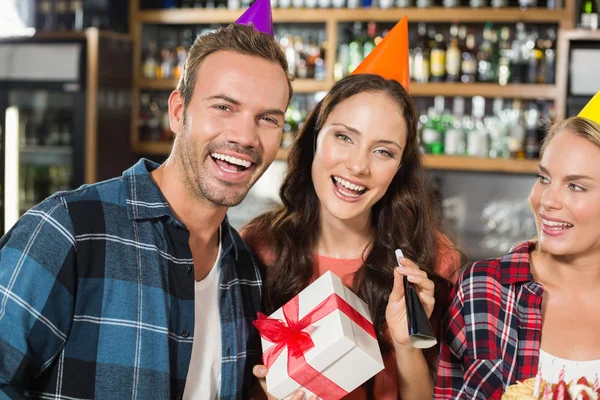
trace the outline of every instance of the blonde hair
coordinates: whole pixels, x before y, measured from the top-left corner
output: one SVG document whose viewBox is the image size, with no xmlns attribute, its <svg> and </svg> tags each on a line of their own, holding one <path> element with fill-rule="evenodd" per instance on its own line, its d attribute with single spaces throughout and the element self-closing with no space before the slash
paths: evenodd
<svg viewBox="0 0 600 400">
<path fill-rule="evenodd" d="M 291 77 L 288 72 L 288 63 L 281 47 L 270 35 L 257 31 L 255 27 L 239 24 L 232 24 L 228 26 L 220 28 L 213 32 L 204 35 L 198 36 L 191 47 L 180 79 L 177 88 L 181 93 L 184 99 L 184 109 L 187 109 L 192 97 L 196 81 L 198 69 L 205 58 L 216 51 L 224 50 L 257 57 L 279 64 L 287 75 L 289 93 L 289 101 L 293 94 L 291 83 Z"/>
<path fill-rule="evenodd" d="M 540 159 L 543 155 L 545 149 L 555 136 L 559 133 L 564 131 L 568 131 L 577 136 L 585 139 L 600 148 L 600 124 L 597 123 L 586 118 L 576 116 L 567 119 L 552 126 L 548 132 L 542 144 L 540 155 Z"/>
</svg>

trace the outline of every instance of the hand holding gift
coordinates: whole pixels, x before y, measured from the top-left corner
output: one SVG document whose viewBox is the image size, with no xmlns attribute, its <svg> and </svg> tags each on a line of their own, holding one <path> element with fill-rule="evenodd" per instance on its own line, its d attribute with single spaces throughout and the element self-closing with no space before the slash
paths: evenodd
<svg viewBox="0 0 600 400">
<path fill-rule="evenodd" d="M 269 370 L 266 379 L 268 394 L 279 399 L 289 399 L 300 390 L 304 390 L 308 398 L 315 395 L 324 400 L 339 400 L 384 368 L 383 361 L 367 305 L 343 284 L 340 278 L 328 271 L 269 317 L 259 313 L 259 319 L 253 322 L 261 334 L 264 364 Z"/>
</svg>

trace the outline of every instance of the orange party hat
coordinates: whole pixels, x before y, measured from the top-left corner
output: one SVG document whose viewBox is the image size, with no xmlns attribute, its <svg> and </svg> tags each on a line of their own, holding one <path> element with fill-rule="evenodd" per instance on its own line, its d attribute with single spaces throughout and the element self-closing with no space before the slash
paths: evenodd
<svg viewBox="0 0 600 400">
<path fill-rule="evenodd" d="M 399 82 L 408 93 L 409 91 L 410 82 L 409 63 L 408 34 L 408 20 L 405 15 L 351 74 L 376 74 L 381 76 L 386 79 L 393 79 Z"/>
</svg>

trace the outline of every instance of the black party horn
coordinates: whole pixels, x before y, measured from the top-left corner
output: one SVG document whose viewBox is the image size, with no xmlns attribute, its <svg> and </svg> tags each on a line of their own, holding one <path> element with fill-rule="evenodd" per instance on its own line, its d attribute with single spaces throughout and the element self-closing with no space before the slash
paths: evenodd
<svg viewBox="0 0 600 400">
<path fill-rule="evenodd" d="M 406 309 L 409 333 L 411 345 L 416 348 L 424 349 L 429 348 L 435 345 L 437 341 L 430 323 L 413 283 L 408 281 L 407 277 L 403 275 L 403 280 L 405 295 Z M 400 264 L 397 259 L 405 257 L 400 249 L 396 249 L 395 254 L 399 266 Z"/>
</svg>

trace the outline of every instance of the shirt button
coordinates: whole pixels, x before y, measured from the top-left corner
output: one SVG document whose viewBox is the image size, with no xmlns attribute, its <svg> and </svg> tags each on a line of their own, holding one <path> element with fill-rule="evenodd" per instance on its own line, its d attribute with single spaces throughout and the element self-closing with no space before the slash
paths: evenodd
<svg viewBox="0 0 600 400">
<path fill-rule="evenodd" d="M 190 335 L 188 330 L 182 330 L 181 335 L 184 338 L 188 338 L 189 336 Z"/>
<path fill-rule="evenodd" d="M 182 400 L 183 396 L 183 394 L 181 393 L 177 393 L 175 397 L 176 400 Z"/>
<path fill-rule="evenodd" d="M 191 273 L 192 271 L 192 266 L 190 265 L 185 265 L 184 267 L 184 271 L 187 273 Z"/>
</svg>

